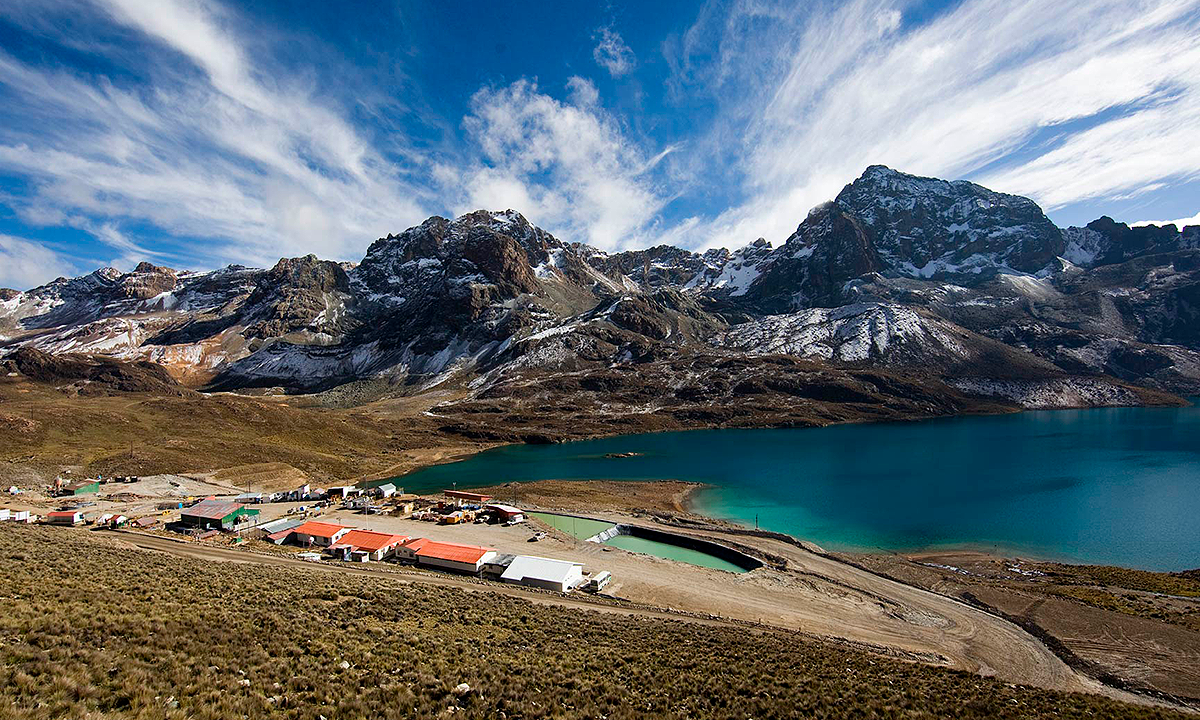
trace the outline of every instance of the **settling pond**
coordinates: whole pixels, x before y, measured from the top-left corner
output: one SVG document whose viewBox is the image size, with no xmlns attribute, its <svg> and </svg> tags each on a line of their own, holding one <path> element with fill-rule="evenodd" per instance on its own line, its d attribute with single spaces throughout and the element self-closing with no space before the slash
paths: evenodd
<svg viewBox="0 0 1200 720">
<path fill-rule="evenodd" d="M 706 567 L 737 573 L 747 572 L 747 570 L 731 562 L 702 551 L 631 535 L 615 535 L 603 544 L 634 552 L 638 552 Z M 578 539 L 585 540 L 614 527 L 613 523 L 550 513 L 534 512 L 530 515 L 549 525 Z"/>
<path fill-rule="evenodd" d="M 399 480 L 409 491 L 432 492 L 455 483 L 461 488 L 545 479 L 690 480 L 712 486 L 694 496 L 695 511 L 808 539 L 832 549 L 900 551 L 954 547 L 1081 562 L 1164 570 L 1200 568 L 1200 408 L 1124 408 L 1036 412 L 903 423 L 842 425 L 815 429 L 765 430 L 707 430 L 625 436 L 557 445 L 523 445 L 495 448 L 460 462 L 426 468 Z M 606 453 L 641 453 L 633 458 L 605 458 Z"/>
</svg>

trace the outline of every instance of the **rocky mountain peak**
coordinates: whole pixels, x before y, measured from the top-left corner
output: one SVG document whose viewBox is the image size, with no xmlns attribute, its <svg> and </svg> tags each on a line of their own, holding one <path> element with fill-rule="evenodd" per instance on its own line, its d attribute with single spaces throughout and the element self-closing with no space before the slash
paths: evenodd
<svg viewBox="0 0 1200 720">
<path fill-rule="evenodd" d="M 915 277 L 947 277 L 981 273 L 999 268 L 1032 273 L 1049 266 L 1066 246 L 1060 231 L 1030 198 L 996 192 L 968 181 L 950 181 L 912 175 L 875 164 L 840 192 L 835 201 L 842 209 L 862 222 L 887 270 Z"/>
</svg>

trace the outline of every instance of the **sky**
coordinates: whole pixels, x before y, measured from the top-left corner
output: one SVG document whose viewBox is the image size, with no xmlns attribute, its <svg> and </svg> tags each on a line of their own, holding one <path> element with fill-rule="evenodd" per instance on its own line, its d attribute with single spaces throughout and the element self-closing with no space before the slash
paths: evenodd
<svg viewBox="0 0 1200 720">
<path fill-rule="evenodd" d="M 357 262 L 373 239 L 416 225 L 429 216 L 513 208 L 565 241 L 585 242 L 610 251 L 668 243 L 692 249 L 738 247 L 761 237 L 780 244 L 812 209 L 877 162 L 914 174 L 976 181 L 995 190 L 1033 197 L 1059 225 L 1083 224 L 1105 213 L 1125 222 L 1200 222 L 1200 0 L 916 0 L 645 2 L 307 2 L 292 0 L 6 0 L 0 4 L 0 285 L 22 289 L 110 265 L 126 271 L 141 261 L 200 271 L 233 263 L 263 267 L 299 254 Z"/>
</svg>

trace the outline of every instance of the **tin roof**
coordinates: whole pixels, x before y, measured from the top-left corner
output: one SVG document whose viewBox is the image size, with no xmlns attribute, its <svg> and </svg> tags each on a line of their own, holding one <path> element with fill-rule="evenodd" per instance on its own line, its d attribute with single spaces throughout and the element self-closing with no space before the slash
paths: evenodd
<svg viewBox="0 0 1200 720">
<path fill-rule="evenodd" d="M 81 512 L 79 511 L 52 511 L 47 513 L 47 517 L 54 518 L 73 517 Z"/>
<path fill-rule="evenodd" d="M 240 503 L 206 499 L 182 511 L 181 516 L 196 517 L 213 520 L 221 520 L 231 514 L 244 507 Z"/>
<path fill-rule="evenodd" d="M 569 579 L 572 569 L 577 566 L 582 567 L 580 563 L 533 556 L 517 556 L 500 577 L 504 580 L 519 582 L 526 578 L 560 583 L 564 583 Z"/>
<path fill-rule="evenodd" d="M 496 551 L 491 548 L 453 543 L 430 541 L 416 551 L 418 557 L 439 559 L 449 561 L 467 563 L 476 563 L 489 553 Z"/>
<path fill-rule="evenodd" d="M 349 527 L 336 524 L 316 521 L 308 521 L 292 530 L 299 534 L 309 535 L 314 537 L 331 538 L 344 530 L 349 530 Z"/>
<path fill-rule="evenodd" d="M 408 536 L 356 529 L 346 534 L 339 539 L 338 544 L 372 552 L 403 543 L 409 540 Z"/>
<path fill-rule="evenodd" d="M 492 496 L 464 491 L 448 490 L 444 490 L 443 494 L 447 497 L 478 502 L 485 502 L 492 499 Z"/>
<path fill-rule="evenodd" d="M 524 514 L 524 511 L 514 506 L 506 504 L 494 503 L 487 506 L 490 509 L 494 509 L 506 514 Z"/>
</svg>

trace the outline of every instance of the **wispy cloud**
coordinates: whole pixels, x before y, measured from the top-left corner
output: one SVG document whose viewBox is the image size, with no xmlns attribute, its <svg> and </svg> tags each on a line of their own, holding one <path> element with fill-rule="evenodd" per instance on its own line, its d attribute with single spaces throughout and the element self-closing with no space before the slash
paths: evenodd
<svg viewBox="0 0 1200 720">
<path fill-rule="evenodd" d="M 150 40 L 169 62 L 161 62 L 151 87 L 120 83 L 108 76 L 31 66 L 0 52 L 0 82 L 20 108 L 22 122 L 0 127 L 0 166 L 32 179 L 34 191 L 15 206 L 22 217 L 32 222 L 65 213 L 92 219 L 84 227 L 121 254 L 146 248 L 121 225 L 150 223 L 170 235 L 219 240 L 197 256 L 264 264 L 284 255 L 310 251 L 333 258 L 356 258 L 371 238 L 424 218 L 429 188 L 406 181 L 405 171 L 380 155 L 343 114 L 301 86 L 273 76 L 266 61 L 251 61 L 231 28 L 236 24 L 217 7 L 201 1 L 159 0 L 151 4 L 127 0 L 95 0 L 94 4 L 69 3 L 72 9 L 95 13 Z M 100 54 L 112 48 L 92 47 Z"/>
<path fill-rule="evenodd" d="M 593 84 L 577 77 L 570 81 L 573 102 L 561 102 L 540 91 L 535 83 L 521 80 L 507 87 L 481 90 L 473 98 L 471 115 L 465 120 L 468 136 L 481 152 L 481 164 L 466 172 L 461 208 L 516 209 L 561 237 L 582 240 L 607 250 L 638 242 L 664 203 L 647 174 L 657 161 L 624 135 L 619 125 L 596 104 L 598 94 Z"/>
<path fill-rule="evenodd" d="M 58 277 L 74 275 L 78 270 L 70 261 L 38 242 L 9 235 L 0 234 L 0 287 L 4 287 L 25 290 L 45 283 Z"/>
<path fill-rule="evenodd" d="M 971 176 L 995 188 L 1030 195 L 1051 209 L 1084 199 L 1107 197 L 1166 179 L 1194 177 L 1200 170 L 1200 144 L 1193 140 L 1200 116 L 1200 4 L 1194 0 L 1067 0 L 1050 4 L 1029 0 L 967 0 L 924 22 L 904 23 L 911 4 L 886 0 L 863 0 L 819 6 L 807 13 L 787 13 L 773 3 L 745 0 L 717 13 L 710 5 L 687 34 L 667 48 L 681 92 L 702 87 L 720 99 L 723 108 L 707 140 L 711 146 L 734 147 L 745 199 L 697 229 L 706 244 L 740 244 L 759 236 L 784 238 L 813 205 L 829 198 L 870 163 L 883 163 L 908 171 L 946 177 Z M 720 49 L 708 58 L 700 48 Z"/>
<path fill-rule="evenodd" d="M 636 63 L 635 55 L 619 33 L 609 27 L 599 28 L 596 34 L 597 44 L 593 50 L 593 57 L 597 64 L 603 67 L 614 77 L 619 77 L 632 71 Z"/>
</svg>

